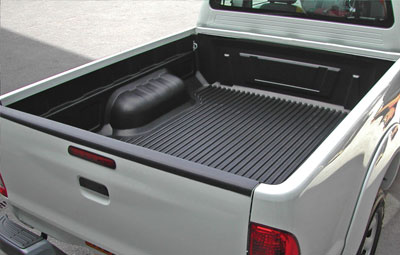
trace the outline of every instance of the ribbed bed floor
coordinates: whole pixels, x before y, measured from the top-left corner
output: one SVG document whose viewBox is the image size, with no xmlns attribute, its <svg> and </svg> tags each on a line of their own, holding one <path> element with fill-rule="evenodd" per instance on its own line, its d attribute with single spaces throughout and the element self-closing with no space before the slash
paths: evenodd
<svg viewBox="0 0 400 255">
<path fill-rule="evenodd" d="M 345 112 L 325 108 L 271 97 L 214 86 L 209 86 L 195 93 L 198 100 L 196 105 L 190 109 L 179 114 L 161 126 L 149 133 L 133 137 L 125 137 L 120 140 L 208 166 L 270 184 L 278 184 L 286 180 L 319 145 L 345 116 Z"/>
</svg>

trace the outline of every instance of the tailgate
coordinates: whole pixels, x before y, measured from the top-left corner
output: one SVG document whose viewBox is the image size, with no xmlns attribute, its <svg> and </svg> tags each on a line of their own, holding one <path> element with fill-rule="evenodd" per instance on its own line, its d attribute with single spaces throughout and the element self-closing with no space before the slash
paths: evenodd
<svg viewBox="0 0 400 255">
<path fill-rule="evenodd" d="M 169 160 L 175 164 L 180 163 L 185 167 L 186 161 L 156 152 L 141 148 L 33 116 L 35 120 L 52 124 L 57 131 L 64 128 L 67 133 L 76 133 L 79 137 L 75 139 L 64 139 L 62 133 L 49 134 L 52 128 L 38 130 L 5 118 L 3 106 L 0 137 L 1 171 L 8 191 L 10 204 L 83 240 L 99 244 L 104 248 L 118 254 L 161 254 L 165 255 L 190 254 L 246 254 L 251 194 L 235 188 L 241 181 L 247 185 L 248 191 L 254 183 L 218 170 L 214 173 L 216 179 L 232 177 L 233 186 L 226 182 L 225 186 L 218 181 L 213 185 L 210 174 L 205 178 L 209 181 L 199 181 L 205 176 L 192 179 L 183 174 L 157 169 L 154 163 L 150 165 L 133 161 L 125 156 L 139 152 L 159 156 L 161 161 Z M 68 146 L 74 146 L 113 159 L 117 165 L 115 169 L 108 168 L 68 154 Z M 104 139 L 105 146 L 95 149 L 78 142 L 86 135 L 91 139 Z M 107 152 L 106 148 L 111 148 L 121 146 L 120 154 Z M 88 180 L 98 185 L 100 192 L 93 191 L 93 186 L 87 185 Z M 190 162 L 194 168 L 202 166 Z"/>
</svg>

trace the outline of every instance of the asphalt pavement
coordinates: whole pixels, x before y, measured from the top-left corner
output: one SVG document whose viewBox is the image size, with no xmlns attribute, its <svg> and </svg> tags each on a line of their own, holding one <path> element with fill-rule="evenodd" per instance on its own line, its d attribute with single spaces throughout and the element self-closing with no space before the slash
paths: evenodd
<svg viewBox="0 0 400 255">
<path fill-rule="evenodd" d="M 0 5 L 1 10 L 0 17 L 1 24 L 0 39 L 0 93 L 3 94 L 29 84 L 94 60 L 132 48 L 148 42 L 186 29 L 195 26 L 202 0 L 74 0 L 65 1 L 59 0 L 1 0 Z M 386 211 L 383 230 L 378 249 L 377 255 L 386 255 L 397 254 L 400 249 L 400 176 L 398 176 L 386 199 Z M 68 254 L 82 255 L 91 253 L 87 249 L 66 244 L 50 239 L 55 245 Z M 1 213 L 10 213 L 5 209 L 0 208 Z"/>
</svg>

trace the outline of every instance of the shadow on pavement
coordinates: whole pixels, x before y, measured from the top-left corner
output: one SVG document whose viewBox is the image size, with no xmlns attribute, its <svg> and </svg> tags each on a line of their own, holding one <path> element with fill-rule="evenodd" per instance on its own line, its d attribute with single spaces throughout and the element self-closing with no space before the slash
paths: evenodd
<svg viewBox="0 0 400 255">
<path fill-rule="evenodd" d="M 86 63 L 93 60 L 35 40 L 13 32 L 3 28 L 0 28 L 0 64 L 1 68 L 0 79 L 0 95 L 32 83 Z"/>
</svg>

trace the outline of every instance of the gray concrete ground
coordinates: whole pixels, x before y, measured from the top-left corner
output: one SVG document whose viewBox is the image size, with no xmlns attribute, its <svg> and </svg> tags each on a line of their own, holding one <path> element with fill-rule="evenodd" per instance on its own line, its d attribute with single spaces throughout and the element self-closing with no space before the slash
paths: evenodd
<svg viewBox="0 0 400 255">
<path fill-rule="evenodd" d="M 186 29 L 195 25 L 202 0 L 74 0 L 65 1 L 59 0 L 1 0 L 0 63 L 0 90 L 2 94 L 31 83 L 102 57 L 116 53 L 145 43 L 160 37 Z M 397 254 L 400 249 L 400 175 L 388 194 L 387 198 L 384 228 L 379 245 L 377 255 Z M 69 254 L 81 255 L 90 253 L 87 249 L 66 244 L 50 239 L 53 243 Z M 0 208 L 1 214 L 8 211 Z"/>
<path fill-rule="evenodd" d="M 1 48 L 1 93 L 5 93 L 14 89 L 18 86 L 22 86 L 90 61 L 119 52 L 194 26 L 202 0 L 78 0 L 52 0 L 1 0 L 1 36 L 0 40 Z"/>
</svg>

